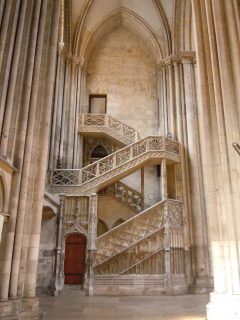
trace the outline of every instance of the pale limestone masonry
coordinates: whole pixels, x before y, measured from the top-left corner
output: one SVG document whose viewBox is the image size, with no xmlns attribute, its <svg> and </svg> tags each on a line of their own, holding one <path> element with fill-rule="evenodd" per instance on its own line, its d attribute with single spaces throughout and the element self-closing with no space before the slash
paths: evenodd
<svg viewBox="0 0 240 320">
<path fill-rule="evenodd" d="M 81 286 L 87 295 L 106 294 L 170 295 L 188 293 L 211 293 L 206 310 L 208 320 L 240 320 L 240 157 L 238 153 L 240 141 L 240 4 L 237 0 L 36 0 L 0 0 L 0 319 L 38 319 L 42 316 L 36 293 L 59 295 L 64 287 L 69 235 L 76 235 L 86 239 L 86 247 L 82 253 L 83 281 Z M 91 101 L 100 113 L 91 114 Z M 102 111 L 106 98 L 106 114 Z"/>
</svg>

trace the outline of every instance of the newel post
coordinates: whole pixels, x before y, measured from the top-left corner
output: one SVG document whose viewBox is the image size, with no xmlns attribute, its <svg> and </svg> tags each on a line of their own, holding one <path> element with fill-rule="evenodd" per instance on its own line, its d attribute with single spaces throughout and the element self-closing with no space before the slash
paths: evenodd
<svg viewBox="0 0 240 320">
<path fill-rule="evenodd" d="M 87 272 L 87 280 L 86 293 L 89 297 L 93 295 L 94 287 L 94 272 L 93 268 L 94 258 L 96 250 L 97 227 L 97 211 L 98 195 L 96 194 L 92 194 L 90 195 L 89 204 L 89 215 L 88 236 L 88 245 Z"/>
<path fill-rule="evenodd" d="M 172 294 L 173 292 L 172 278 L 171 267 L 171 250 L 170 245 L 171 247 L 170 231 L 169 220 L 168 209 L 168 205 L 167 200 L 164 205 L 165 224 L 164 229 L 164 270 L 165 276 L 164 280 L 165 294 Z"/>
<path fill-rule="evenodd" d="M 161 192 L 162 200 L 163 200 L 167 199 L 168 195 L 167 186 L 167 170 L 166 159 L 162 159 L 161 164 Z"/>
<path fill-rule="evenodd" d="M 57 220 L 57 239 L 55 253 L 55 263 L 54 274 L 52 279 L 51 290 L 51 294 L 55 296 L 58 296 L 60 291 L 63 289 L 64 283 L 64 275 L 62 259 L 62 251 L 63 231 L 64 210 L 65 206 L 65 194 L 60 194 L 60 202 L 58 215 Z"/>
</svg>

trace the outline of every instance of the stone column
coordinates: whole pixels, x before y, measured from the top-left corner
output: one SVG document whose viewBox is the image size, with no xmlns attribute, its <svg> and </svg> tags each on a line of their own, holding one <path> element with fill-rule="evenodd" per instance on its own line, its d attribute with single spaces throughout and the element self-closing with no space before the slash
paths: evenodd
<svg viewBox="0 0 240 320">
<path fill-rule="evenodd" d="M 11 9 L 13 1 L 11 0 L 8 1 L 7 0 L 5 4 L 3 18 L 0 33 L 0 70 L 2 67 L 2 63 L 5 46 L 7 37 L 7 33 L 9 25 L 9 21 L 11 12 Z"/>
<path fill-rule="evenodd" d="M 5 4 L 5 0 L 1 0 L 3 1 L 0 1 L 0 26 L 2 22 L 2 19 L 4 11 Z"/>
<path fill-rule="evenodd" d="M 181 150 L 181 162 L 182 184 L 182 193 L 184 205 L 184 218 L 185 222 L 184 231 L 185 255 L 186 260 L 185 263 L 187 272 L 188 282 L 189 283 L 192 281 L 190 267 L 191 263 L 190 259 L 190 251 L 189 253 L 191 242 L 191 221 L 192 217 L 190 207 L 191 209 L 190 192 L 189 166 L 187 150 L 188 146 L 187 133 L 186 116 L 185 103 L 184 86 L 182 64 L 182 58 L 180 53 L 172 58 L 174 66 L 175 87 L 176 107 L 177 129 L 177 140 L 184 146 Z"/>
<path fill-rule="evenodd" d="M 60 87 L 59 104 L 58 106 L 59 110 L 57 120 L 59 126 L 57 131 L 56 134 L 56 144 L 57 164 L 57 168 L 62 168 L 63 166 L 63 148 L 65 133 L 65 128 L 66 108 L 65 98 L 66 92 L 66 81 L 68 81 L 68 78 L 66 74 L 67 72 L 67 68 L 66 64 L 67 64 L 64 54 L 62 56 L 61 72 L 60 79 L 61 80 Z"/>
<path fill-rule="evenodd" d="M 234 0 L 224 1 L 206 1 L 192 0 L 194 24 L 194 29 L 197 48 L 198 73 L 201 97 L 202 101 L 199 110 L 200 117 L 208 115 L 207 121 L 198 121 L 201 134 L 205 133 L 207 140 L 201 139 L 201 151 L 206 210 L 209 226 L 209 238 L 211 242 L 214 282 L 214 291 L 211 295 L 210 303 L 207 308 L 207 315 L 209 320 L 221 320 L 226 319 L 231 320 L 240 318 L 240 279 L 239 272 L 240 268 L 239 249 L 240 232 L 239 203 L 239 186 L 240 164 L 239 157 L 232 147 L 232 141 L 240 139 L 239 116 L 239 85 L 240 76 L 234 71 L 240 67 L 233 64 L 239 59 L 238 53 L 233 63 L 232 58 L 239 49 L 239 41 L 229 43 L 229 39 L 239 39 L 237 32 L 235 16 L 232 12 L 235 2 Z M 204 152 L 208 146 L 208 152 Z"/>
<path fill-rule="evenodd" d="M 94 257 L 96 249 L 97 227 L 97 220 L 98 222 L 97 213 L 97 209 L 98 195 L 96 194 L 91 194 L 89 202 L 89 215 L 88 236 L 88 244 L 87 248 L 88 248 L 87 270 L 87 280 L 88 282 L 86 288 L 86 294 L 90 296 L 92 296 L 94 292 L 94 274 L 93 267 Z"/>
<path fill-rule="evenodd" d="M 34 69 L 32 81 L 32 95 L 31 93 L 28 121 L 28 125 L 26 138 L 25 145 L 25 151 L 23 163 L 22 176 L 19 197 L 18 201 L 17 220 L 13 253 L 12 264 L 10 287 L 10 297 L 13 299 L 17 298 L 18 279 L 19 275 L 21 250 L 23 238 L 24 226 L 26 220 L 25 213 L 26 213 L 28 184 L 30 172 L 32 154 L 31 151 L 33 147 L 33 141 L 35 125 L 35 121 L 37 105 L 37 95 L 40 77 L 40 73 L 43 45 L 45 26 L 46 15 L 47 11 L 47 0 L 43 0 L 41 11 L 41 16 L 38 33 L 38 40 L 36 50 Z"/>
<path fill-rule="evenodd" d="M 29 239 L 26 274 L 24 290 L 24 296 L 27 298 L 31 298 L 35 297 L 35 292 L 37 272 L 38 259 L 40 238 L 43 201 L 45 185 L 46 173 L 46 169 L 48 154 L 48 145 L 50 130 L 50 123 L 52 107 L 53 88 L 55 75 L 58 32 L 60 8 L 60 2 L 56 0 L 54 3 L 51 31 L 50 40 L 50 45 L 48 59 L 48 66 L 45 89 L 44 110 L 44 115 L 42 121 L 42 129 L 39 143 L 38 164 L 38 173 L 35 179 L 35 190 L 33 198 L 32 213 L 35 215 L 30 226 Z"/>
<path fill-rule="evenodd" d="M 193 274 L 195 278 L 195 283 L 192 289 L 195 292 L 208 292 L 211 287 L 210 260 L 209 253 L 209 246 L 207 234 L 207 222 L 204 203 L 204 199 L 202 175 L 200 149 L 200 144 L 198 126 L 197 103 L 196 96 L 195 73 L 195 54 L 189 52 L 182 55 L 181 63 L 182 61 L 183 81 L 184 85 L 183 87 L 185 110 L 185 124 L 184 128 L 186 139 L 185 137 L 186 142 L 185 146 L 186 154 L 185 158 L 187 162 L 188 171 L 188 194 L 191 193 L 191 197 L 188 197 L 191 216 L 190 223 L 192 232 L 191 237 L 192 247 L 197 249 L 192 250 L 192 264 Z"/>
<path fill-rule="evenodd" d="M 182 201 L 183 199 L 182 188 L 183 190 L 182 179 L 182 171 L 181 164 L 177 164 L 179 163 L 175 164 L 175 182 L 176 196 L 176 200 L 178 200 Z"/>
<path fill-rule="evenodd" d="M 157 70 L 157 88 L 158 96 L 159 114 L 159 135 L 164 136 L 166 135 L 165 120 L 166 115 L 165 115 L 164 96 L 164 68 L 166 67 L 162 63 L 158 65 Z"/>
<path fill-rule="evenodd" d="M 60 199 L 60 203 L 57 221 L 58 224 L 57 229 L 57 242 L 55 252 L 55 263 L 53 279 L 52 280 L 51 291 L 54 296 L 58 296 L 61 291 L 62 291 L 64 284 L 64 272 L 62 262 L 62 251 L 63 231 L 63 226 L 65 207 L 65 194 L 61 194 L 59 195 Z"/>
<path fill-rule="evenodd" d="M 167 199 L 168 195 L 167 186 L 167 170 L 166 159 L 162 159 L 161 164 L 161 194 L 162 200 L 163 200 Z"/>
<path fill-rule="evenodd" d="M 5 111 L 4 115 L 0 149 L 1 154 L 5 157 L 7 157 L 7 149 L 11 123 L 13 107 L 14 94 L 16 86 L 16 82 L 18 69 L 18 66 L 22 41 L 24 24 L 27 4 L 27 0 L 23 0 L 20 7 L 20 2 L 18 2 L 15 11 L 14 21 L 12 22 L 13 28 L 11 36 L 11 44 L 10 49 L 8 55 L 7 68 L 6 66 L 3 88 L 1 98 L 1 105 L 5 107 Z M 1 106 L 1 110 L 4 110 L 4 108 L 2 107 Z M 14 37 L 16 32 L 16 38 Z M 18 23 L 16 22 L 18 18 Z"/>
<path fill-rule="evenodd" d="M 10 210 L 11 214 L 9 220 L 8 229 L 6 237 L 6 241 L 3 254 L 2 261 L 0 285 L 0 300 L 7 300 L 8 296 L 11 267 L 16 222 L 17 216 L 18 199 L 20 188 L 22 169 L 23 160 L 24 156 L 24 151 L 27 128 L 28 119 L 29 105 L 32 83 L 32 78 L 34 65 L 34 61 L 37 39 L 38 26 L 40 14 L 41 1 L 36 1 L 34 8 L 32 29 L 31 28 L 30 44 L 28 54 L 29 55 L 25 78 L 23 93 L 21 110 L 22 116 L 20 125 L 19 136 L 18 134 L 19 143 L 17 147 L 18 169 L 14 176 L 12 187 L 12 192 L 10 202 Z"/>
<path fill-rule="evenodd" d="M 73 168 L 74 162 L 74 149 L 75 143 L 74 145 L 75 132 L 76 116 L 77 118 L 76 111 L 76 100 L 77 72 L 77 66 L 76 62 L 73 57 L 71 59 L 69 68 L 70 74 L 69 100 L 67 102 L 68 114 L 67 135 L 67 139 L 66 160 L 66 167 L 69 168 Z"/>
<path fill-rule="evenodd" d="M 78 127 L 79 116 L 80 112 L 80 98 L 81 78 L 81 67 L 78 63 L 76 73 L 76 87 L 75 96 L 76 100 L 75 111 L 75 128 L 74 137 L 73 164 L 73 168 L 77 169 L 78 168 L 79 168 L 79 156 L 80 149 L 79 151 L 80 139 L 80 135 Z"/>
<path fill-rule="evenodd" d="M 80 113 L 88 113 L 89 111 L 89 106 L 88 95 L 87 84 L 86 77 L 87 73 L 85 61 L 82 61 L 81 68 L 81 89 L 80 106 Z"/>
<path fill-rule="evenodd" d="M 176 105 L 176 122 L 177 122 L 176 126 L 177 128 L 176 133 L 176 137 L 178 141 L 182 143 L 183 141 L 183 130 L 182 113 L 181 98 L 182 100 L 181 92 L 181 88 L 180 69 L 180 62 L 178 57 L 175 57 L 173 60 L 174 68 L 175 88 L 175 95 L 176 101 L 175 99 Z"/>
<path fill-rule="evenodd" d="M 63 75 L 63 54 L 64 44 L 62 43 L 58 43 L 57 65 L 56 80 L 54 98 L 53 113 L 52 120 L 51 137 L 51 141 L 49 151 L 49 160 L 48 169 L 52 169 L 57 167 L 57 160 L 59 148 L 59 144 L 60 134 L 59 130 L 61 130 L 61 120 L 62 114 L 61 110 L 62 104 L 63 87 L 62 85 L 64 73 Z"/>
<path fill-rule="evenodd" d="M 176 122 L 175 97 L 174 75 L 173 64 L 172 66 L 172 61 L 171 59 L 167 65 L 168 75 L 169 81 L 168 86 L 169 84 L 169 99 L 170 123 L 169 130 L 173 139 L 176 139 L 177 136 L 176 131 Z"/>
<path fill-rule="evenodd" d="M 171 273 L 171 259 L 170 240 L 169 224 L 168 209 L 168 205 L 169 204 L 165 203 L 164 211 L 166 221 L 164 227 L 164 262 L 165 276 L 164 280 L 165 294 L 172 294 L 173 292 L 173 287 Z"/>
</svg>

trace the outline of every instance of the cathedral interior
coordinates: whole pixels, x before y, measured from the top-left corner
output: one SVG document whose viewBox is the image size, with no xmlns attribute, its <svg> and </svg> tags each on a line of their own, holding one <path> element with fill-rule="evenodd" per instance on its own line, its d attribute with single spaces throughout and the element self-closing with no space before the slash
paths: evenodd
<svg viewBox="0 0 240 320">
<path fill-rule="evenodd" d="M 240 0 L 0 0 L 0 319 L 40 319 L 39 295 L 59 297 L 64 289 L 71 286 L 88 296 L 155 296 L 160 300 L 170 296 L 208 294 L 206 313 L 207 320 L 240 320 L 240 86 Z"/>
</svg>

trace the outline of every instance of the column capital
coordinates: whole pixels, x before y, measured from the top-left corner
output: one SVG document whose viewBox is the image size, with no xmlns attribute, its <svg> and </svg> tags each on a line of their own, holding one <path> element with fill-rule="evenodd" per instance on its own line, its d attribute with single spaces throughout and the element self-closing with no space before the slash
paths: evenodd
<svg viewBox="0 0 240 320">
<path fill-rule="evenodd" d="M 157 64 L 158 69 L 163 70 L 168 67 L 172 65 L 182 63 L 182 64 L 187 63 L 196 63 L 196 55 L 195 51 L 179 51 L 179 52 L 173 55 L 171 55 L 161 60 L 158 65 Z"/>
</svg>

